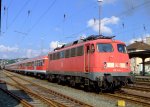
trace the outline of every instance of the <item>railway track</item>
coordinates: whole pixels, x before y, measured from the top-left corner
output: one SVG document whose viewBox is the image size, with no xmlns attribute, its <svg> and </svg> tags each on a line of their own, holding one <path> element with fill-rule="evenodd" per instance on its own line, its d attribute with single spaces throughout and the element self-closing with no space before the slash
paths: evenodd
<svg viewBox="0 0 150 107">
<path fill-rule="evenodd" d="M 150 82 L 150 77 L 148 78 L 136 78 L 134 79 L 138 82 Z"/>
<path fill-rule="evenodd" d="M 150 92 L 150 87 L 146 87 L 142 86 L 144 87 L 140 86 L 132 85 L 134 86 L 130 86 L 124 87 L 124 89 L 128 89 L 140 91 Z"/>
<path fill-rule="evenodd" d="M 135 82 L 135 84 L 139 85 L 150 86 L 150 82 L 137 82 L 139 81 Z"/>
<path fill-rule="evenodd" d="M 15 75 L 9 72 L 5 73 L 7 72 L 3 72 L 8 76 L 20 86 L 29 93 L 32 94 L 33 94 L 37 97 L 38 96 L 43 98 L 47 101 L 46 102 L 48 101 L 54 104 L 58 107 L 93 107 L 89 105 L 77 100 L 72 98 L 59 93 L 55 91 L 44 87 L 39 85 L 40 84 L 36 84 L 31 81 L 25 79 L 20 77 L 20 76 Z"/>
<path fill-rule="evenodd" d="M 25 107 L 33 107 L 33 105 L 32 105 L 25 100 L 23 98 L 19 97 L 8 90 L 4 89 L 0 87 L 0 91 L 1 90 L 5 93 L 9 95 L 15 99 L 19 102 Z"/>
<path fill-rule="evenodd" d="M 1 88 L 2 91 L 10 95 L 17 100 L 26 107 L 50 107 L 48 106 L 54 107 L 58 107 L 58 106 L 51 102 L 44 100 L 46 99 L 38 96 L 34 93 L 30 92 L 30 91 L 25 89 L 19 85 L 17 84 L 12 83 L 4 81 L 3 83 L 7 84 L 8 85 L 17 88 L 15 89 L 19 89 L 20 90 L 16 92 L 12 92 L 7 89 Z M 28 96 L 27 94 L 28 92 Z"/>
<path fill-rule="evenodd" d="M 130 94 L 123 91 L 119 92 L 118 92 L 114 94 L 108 94 L 108 93 L 104 95 L 110 96 L 108 97 L 113 97 L 119 99 L 123 99 L 127 101 L 137 103 L 143 105 L 147 107 L 150 107 L 150 97 L 146 97 L 137 95 Z"/>
</svg>

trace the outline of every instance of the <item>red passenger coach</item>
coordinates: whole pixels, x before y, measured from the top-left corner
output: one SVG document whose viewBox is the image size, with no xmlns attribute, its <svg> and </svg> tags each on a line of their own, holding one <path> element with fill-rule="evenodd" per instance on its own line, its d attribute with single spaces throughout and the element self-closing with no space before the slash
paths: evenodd
<svg viewBox="0 0 150 107">
<path fill-rule="evenodd" d="M 40 56 L 38 57 L 29 59 L 18 62 L 13 64 L 7 65 L 6 64 L 5 69 L 12 71 L 18 72 L 30 75 L 41 76 L 39 77 L 44 78 L 46 73 L 46 71 L 48 64 L 48 57 L 46 56 Z"/>
<path fill-rule="evenodd" d="M 101 89 L 104 90 L 112 90 L 120 88 L 122 86 L 132 81 L 129 77 L 130 69 L 129 57 L 126 50 L 126 45 L 122 42 L 118 40 L 113 40 L 112 38 L 114 37 L 96 36 L 90 36 L 82 40 L 78 40 L 73 42 L 69 44 L 63 45 L 62 47 L 58 48 L 55 49 L 54 52 L 50 52 L 48 56 L 49 56 L 49 63 L 47 73 L 49 81 L 68 82 L 73 86 L 77 86 L 84 85 L 85 88 L 93 88 L 100 91 Z"/>
</svg>

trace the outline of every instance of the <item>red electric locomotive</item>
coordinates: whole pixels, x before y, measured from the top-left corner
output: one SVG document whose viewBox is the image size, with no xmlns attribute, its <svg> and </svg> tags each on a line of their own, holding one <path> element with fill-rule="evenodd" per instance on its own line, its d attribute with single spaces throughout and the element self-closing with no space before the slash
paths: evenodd
<svg viewBox="0 0 150 107">
<path fill-rule="evenodd" d="M 122 42 L 118 40 L 114 40 L 113 37 L 97 36 L 90 36 L 84 39 L 75 41 L 71 43 L 64 45 L 61 47 L 56 49 L 48 54 L 49 61 L 47 73 L 47 78 L 51 81 L 64 82 L 68 82 L 73 86 L 78 86 L 82 85 L 85 89 L 89 89 L 93 88 L 97 90 L 97 91 L 104 90 L 111 90 L 118 89 L 123 85 L 128 84 L 126 83 L 132 82 L 130 76 L 129 77 L 130 69 L 129 56 L 128 56 L 125 43 Z"/>
<path fill-rule="evenodd" d="M 13 64 L 7 65 L 6 64 L 5 69 L 12 71 L 13 71 L 26 74 L 29 75 L 33 75 L 37 76 L 41 78 L 44 78 L 46 73 L 46 71 L 48 64 L 48 57 L 46 56 L 40 56 L 38 57 L 29 59 L 18 62 Z"/>
</svg>

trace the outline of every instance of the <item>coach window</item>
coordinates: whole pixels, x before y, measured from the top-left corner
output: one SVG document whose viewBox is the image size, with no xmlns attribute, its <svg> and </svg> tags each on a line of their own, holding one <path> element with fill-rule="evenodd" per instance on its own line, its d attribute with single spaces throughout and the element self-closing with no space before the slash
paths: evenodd
<svg viewBox="0 0 150 107">
<path fill-rule="evenodd" d="M 75 57 L 76 55 L 76 48 L 72 48 L 71 51 L 71 57 Z"/>
<path fill-rule="evenodd" d="M 38 66 L 40 66 L 40 61 L 38 59 Z"/>
<path fill-rule="evenodd" d="M 77 56 L 82 56 L 84 54 L 83 51 L 83 46 L 79 46 L 78 48 L 77 46 Z"/>
<path fill-rule="evenodd" d="M 41 66 L 41 61 L 39 59 L 39 66 Z"/>
<path fill-rule="evenodd" d="M 39 66 L 41 66 L 41 61 L 39 59 Z"/>
<path fill-rule="evenodd" d="M 42 63 L 40 59 L 39 64 L 39 66 L 42 66 Z"/>
<path fill-rule="evenodd" d="M 65 54 L 64 56 L 64 51 L 61 51 L 60 54 L 60 58 L 64 58 Z"/>
<path fill-rule="evenodd" d="M 45 61 L 46 60 L 41 61 L 43 62 L 43 66 L 45 62 Z"/>
<path fill-rule="evenodd" d="M 41 61 L 39 59 L 39 66 L 41 66 Z"/>
<path fill-rule="evenodd" d="M 38 66 L 38 61 L 36 61 L 36 66 Z"/>
<path fill-rule="evenodd" d="M 35 60 L 34 65 L 35 67 L 37 65 Z"/>
<path fill-rule="evenodd" d="M 43 62 L 44 61 L 40 60 L 40 66 L 43 66 Z"/>
<path fill-rule="evenodd" d="M 70 57 L 69 53 L 70 55 L 70 49 L 69 49 L 65 51 L 65 58 L 69 58 Z"/>
<path fill-rule="evenodd" d="M 101 43 L 97 44 L 98 51 L 101 52 L 112 52 L 113 50 L 112 44 L 104 43 Z"/>
</svg>

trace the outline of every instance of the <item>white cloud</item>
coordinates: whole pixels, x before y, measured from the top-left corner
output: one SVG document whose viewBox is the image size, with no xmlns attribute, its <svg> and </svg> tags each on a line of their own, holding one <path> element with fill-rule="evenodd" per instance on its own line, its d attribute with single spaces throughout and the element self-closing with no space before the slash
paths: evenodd
<svg viewBox="0 0 150 107">
<path fill-rule="evenodd" d="M 54 49 L 54 48 L 58 47 L 58 41 L 52 41 L 50 44 L 50 49 Z"/>
<path fill-rule="evenodd" d="M 50 44 L 50 50 L 52 50 L 58 47 L 60 47 L 64 44 L 66 43 L 62 43 L 58 41 L 52 41 Z"/>
<path fill-rule="evenodd" d="M 0 45 L 0 60 L 2 58 L 6 59 L 6 58 L 10 59 L 9 58 L 13 59 L 16 58 L 30 58 L 42 55 L 46 55 L 49 51 L 48 49 L 43 49 L 42 52 L 39 48 L 39 50 L 37 49 L 38 50 L 34 49 L 25 49 L 21 48 L 21 49 L 15 46 L 13 47 L 8 46 Z"/>
<path fill-rule="evenodd" d="M 118 24 L 120 19 L 118 18 L 120 17 L 113 16 L 109 18 L 103 18 L 101 21 L 101 32 L 104 33 L 108 34 L 112 34 L 112 29 L 109 27 L 107 26 L 110 25 Z M 94 31 L 98 32 L 99 30 L 99 20 L 95 19 L 94 21 L 94 19 L 90 19 L 88 22 L 88 27 L 91 27 Z"/>
<path fill-rule="evenodd" d="M 19 48 L 15 46 L 13 47 L 8 46 L 0 45 L 0 52 L 17 52 Z"/>
</svg>

